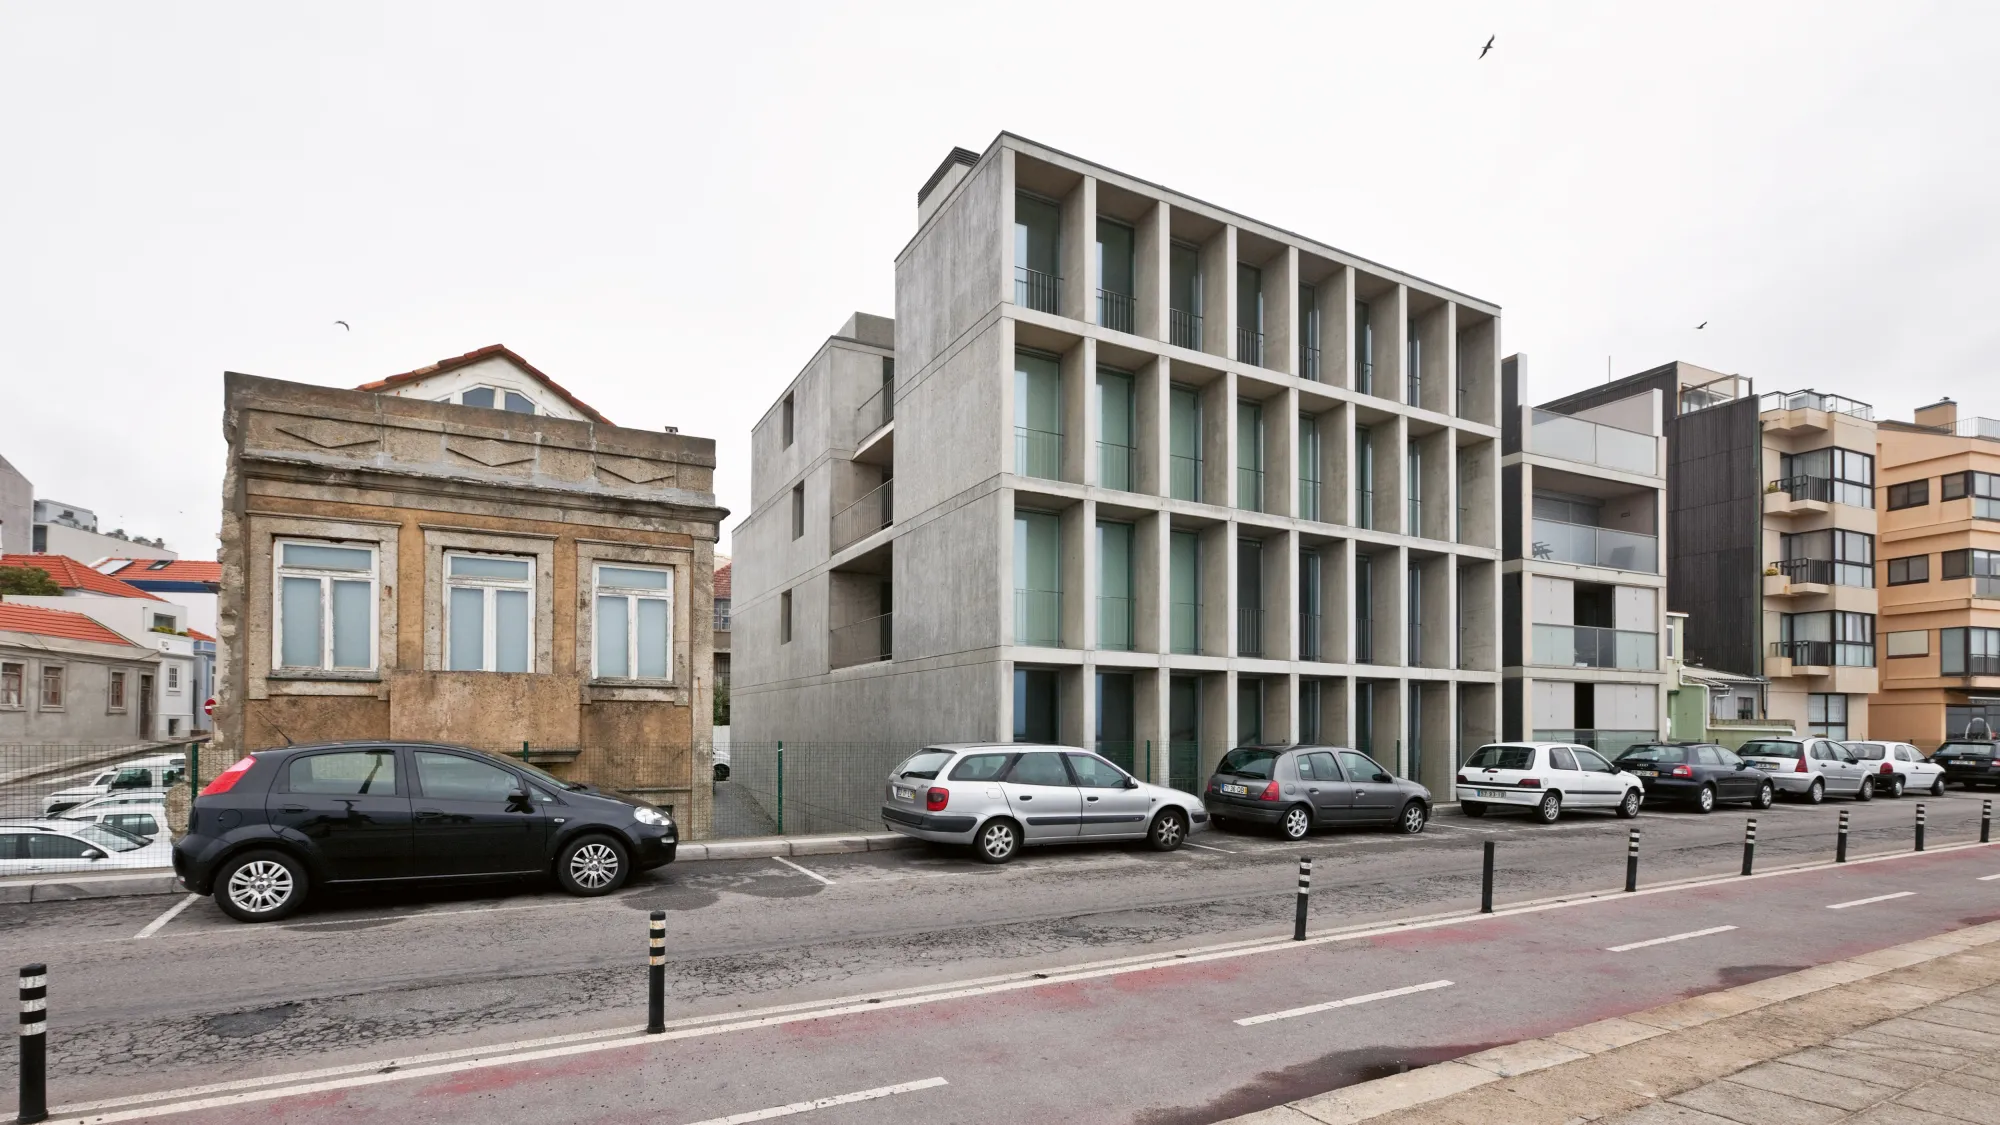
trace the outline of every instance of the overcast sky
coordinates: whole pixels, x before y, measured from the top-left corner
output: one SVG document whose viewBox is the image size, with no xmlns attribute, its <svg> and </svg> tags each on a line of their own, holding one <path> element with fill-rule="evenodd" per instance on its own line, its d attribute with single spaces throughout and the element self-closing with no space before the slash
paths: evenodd
<svg viewBox="0 0 2000 1125">
<path fill-rule="evenodd" d="M 1760 390 L 1812 387 L 1870 401 L 1887 418 L 1949 393 L 1974 413 L 2000 416 L 2000 64 L 2000 5 L 1966 4 L 1170 4 L 842 5 L 368 4 L 7 4 L 0 7 L 0 451 L 52 497 L 198 558 L 214 556 L 223 458 L 219 396 L 224 369 L 344 387 L 502 341 L 624 426 L 671 426 L 719 440 L 719 501 L 747 514 L 749 425 L 853 309 L 893 314 L 893 258 L 914 231 L 916 190 L 953 144 L 983 150 L 1002 128 L 1501 304 L 1504 350 L 1528 354 L 1536 400 L 1675 358 L 1754 377 Z"/>
</svg>

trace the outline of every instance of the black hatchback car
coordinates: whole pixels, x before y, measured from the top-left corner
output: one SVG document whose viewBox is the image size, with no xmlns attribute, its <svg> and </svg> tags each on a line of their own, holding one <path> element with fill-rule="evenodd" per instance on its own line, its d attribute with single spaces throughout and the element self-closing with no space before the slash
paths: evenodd
<svg viewBox="0 0 2000 1125">
<path fill-rule="evenodd" d="M 2000 786 L 2000 743 L 1981 739 L 1952 739 L 1944 742 L 1932 753 L 1930 761 L 1944 768 L 1944 780 L 1974 790 L 1984 784 Z"/>
<path fill-rule="evenodd" d="M 1750 765 L 1727 748 L 1711 743 L 1640 743 L 1629 747 L 1615 758 L 1615 765 L 1643 779 L 1647 801 L 1670 800 L 1685 803 L 1701 813 L 1709 813 L 1719 801 L 1746 801 L 1760 809 L 1770 808 L 1775 802 L 1775 785 L 1763 771 Z"/>
<path fill-rule="evenodd" d="M 191 892 L 213 895 L 221 909 L 242 922 L 266 922 L 290 916 L 318 888 L 410 882 L 440 884 L 530 876 L 551 876 L 566 892 L 586 896 L 609 894 L 635 872 L 672 862 L 678 833 L 670 814 L 651 805 L 611 795 L 481 751 L 445 744 L 350 742 L 294 746 L 252 752 L 216 777 L 194 800 L 187 832 L 172 849 L 176 875 Z"/>
</svg>

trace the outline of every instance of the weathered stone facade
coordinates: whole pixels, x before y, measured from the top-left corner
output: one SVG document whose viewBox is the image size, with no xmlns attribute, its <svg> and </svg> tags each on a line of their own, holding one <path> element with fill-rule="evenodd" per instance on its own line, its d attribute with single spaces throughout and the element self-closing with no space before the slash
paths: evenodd
<svg viewBox="0 0 2000 1125">
<path fill-rule="evenodd" d="M 535 747 L 534 762 L 563 776 L 633 793 L 675 808 L 691 836 L 705 836 L 709 823 L 713 551 L 723 511 L 713 501 L 714 440 L 383 394 L 317 387 L 232 373 L 225 375 L 225 425 L 229 454 L 224 489 L 215 753 L 203 755 L 203 772 L 212 775 L 244 750 L 296 741 L 355 738 L 442 740 L 497 749 Z M 346 630 L 350 656 L 307 668 L 277 635 L 282 614 L 301 612 L 281 602 L 277 552 L 283 542 L 357 548 L 374 569 L 345 586 L 351 596 L 365 580 L 374 624 L 363 639 Z M 530 625 L 525 671 L 447 671 L 447 560 L 453 551 L 527 562 Z M 661 579 L 668 629 L 665 675 L 598 676 L 593 658 L 597 566 L 649 567 Z M 328 635 L 343 627 L 333 613 L 360 611 L 326 593 L 321 605 Z M 309 579 L 283 588 L 313 594 Z"/>
</svg>

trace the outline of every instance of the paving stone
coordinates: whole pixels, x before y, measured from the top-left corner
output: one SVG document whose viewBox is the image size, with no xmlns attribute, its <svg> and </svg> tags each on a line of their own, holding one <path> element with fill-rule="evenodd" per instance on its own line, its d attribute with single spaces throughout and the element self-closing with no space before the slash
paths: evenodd
<svg viewBox="0 0 2000 1125">
<path fill-rule="evenodd" d="M 1856 1111 L 1888 1099 L 1909 1086 L 1905 1084 L 1890 1085 L 1837 1075 L 1775 1061 L 1757 1065 L 1730 1076 L 1730 1081 L 1776 1093 L 1835 1106 L 1851 1111 Z"/>
<path fill-rule="evenodd" d="M 1531 1039 L 1461 1057 L 1458 1062 L 1493 1072 L 1504 1079 L 1588 1057 L 1586 1052 L 1546 1039 Z"/>
<path fill-rule="evenodd" d="M 1895 1099 L 1895 1103 L 1950 1117 L 1956 1117 L 1968 1122 L 1987 1123 L 2000 1122 L 2000 1096 L 1942 1083 L 1931 1083 L 1911 1090 Z"/>
<path fill-rule="evenodd" d="M 1848 1116 L 1848 1112 L 1838 1107 L 1797 1098 L 1724 1080 L 1705 1085 L 1675 1096 L 1673 1102 L 1749 1125 L 1826 1125 Z"/>
<path fill-rule="evenodd" d="M 1909 1013 L 1909 1018 L 1922 1020 L 1926 1022 L 1982 1032 L 2000 1037 L 2000 1015 L 1961 1008 L 1954 1008 L 1944 1004 L 1934 1004 L 1922 1010 Z"/>
<path fill-rule="evenodd" d="M 1903 1088 L 1909 1088 L 1942 1072 L 1943 1067 L 1890 1059 L 1855 1051 L 1826 1046 L 1808 1049 L 1786 1057 L 1783 1061 L 1791 1065 L 1839 1076 Z"/>
<path fill-rule="evenodd" d="M 1987 995 L 1983 992 L 1963 994 L 1943 1002 L 1943 1006 L 1965 1010 L 2000 1015 L 2000 995 Z"/>
<path fill-rule="evenodd" d="M 1846 1125 L 1966 1125 L 1960 1119 L 1947 1117 L 1905 1106 L 1889 1103 L 1863 1112 L 1849 1119 Z"/>
<path fill-rule="evenodd" d="M 1877 1025 L 1871 1030 L 1881 1035 L 1901 1037 L 1913 1042 L 1918 1041 L 1962 1048 L 1975 1053 L 2000 1050 L 2000 1035 L 1941 1023 L 1904 1017 L 1897 1017 Z"/>
<path fill-rule="evenodd" d="M 1975 1054 L 1944 1045 L 1926 1042 L 1913 1042 L 1905 1038 L 1886 1036 L 1870 1029 L 1864 1029 L 1849 1035 L 1830 1040 L 1827 1046 L 1897 1061 L 1932 1067 L 1953 1068 L 1974 1060 Z"/>
<path fill-rule="evenodd" d="M 1611 1018 L 1583 1025 L 1549 1037 L 1557 1042 L 1588 1054 L 1596 1054 L 1667 1033 L 1663 1029 L 1620 1018 Z"/>
<path fill-rule="evenodd" d="M 1968 1069 L 1962 1069 L 1939 1077 L 1936 1081 L 1957 1086 L 1977 1092 L 2000 1095 L 2000 1079 L 1974 1072 Z"/>
<path fill-rule="evenodd" d="M 1603 1125 L 1736 1125 L 1734 1119 L 1722 1117 L 1669 1102 L 1657 1102 L 1615 1116 L 1598 1119 Z"/>
</svg>

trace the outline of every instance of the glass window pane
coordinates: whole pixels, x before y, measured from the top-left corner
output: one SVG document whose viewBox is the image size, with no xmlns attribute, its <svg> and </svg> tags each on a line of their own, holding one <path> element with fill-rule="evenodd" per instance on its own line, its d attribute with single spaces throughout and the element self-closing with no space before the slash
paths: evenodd
<svg viewBox="0 0 2000 1125">
<path fill-rule="evenodd" d="M 595 627 L 597 676 L 608 678 L 628 678 L 630 674 L 627 651 L 629 614 L 628 601 L 624 596 L 601 596 L 597 598 Z"/>
<path fill-rule="evenodd" d="M 451 556 L 449 560 L 451 575 L 457 577 L 479 577 L 509 579 L 525 581 L 531 577 L 531 564 L 530 560 L 481 556 Z"/>
<path fill-rule="evenodd" d="M 1100 218 L 1097 226 L 1100 286 L 1108 291 L 1126 295 L 1134 295 L 1134 233 L 1132 228 L 1119 223 Z"/>
<path fill-rule="evenodd" d="M 511 590 L 494 591 L 495 606 L 496 672 L 530 672 L 529 636 L 530 600 L 527 591 Z"/>
<path fill-rule="evenodd" d="M 395 757 L 392 751 L 363 751 L 308 755 L 294 759 L 288 768 L 287 789 L 290 793 L 353 796 L 393 796 L 397 795 Z"/>
<path fill-rule="evenodd" d="M 486 408 L 492 408 L 495 403 L 495 389 L 486 387 L 476 387 L 464 391 L 461 397 L 461 402 L 465 405 Z"/>
<path fill-rule="evenodd" d="M 506 411 L 530 414 L 535 413 L 535 405 L 528 397 L 508 390 L 505 394 L 505 407 Z"/>
<path fill-rule="evenodd" d="M 456 671 L 478 671 L 484 668 L 484 619 L 485 591 L 475 588 L 454 588 L 449 591 L 447 656 L 446 669 Z"/>
<path fill-rule="evenodd" d="M 337 668 L 369 668 L 373 666 L 371 657 L 372 605 L 372 582 L 336 581 L 332 584 L 333 636 L 333 665 Z"/>
<path fill-rule="evenodd" d="M 1133 444 L 1132 424 L 1133 382 L 1131 376 L 1101 370 L 1098 376 L 1100 394 L 1100 421 L 1103 441 L 1112 444 L 1129 446 Z"/>
<path fill-rule="evenodd" d="M 319 569 L 366 571 L 371 570 L 373 551 L 363 548 L 344 548 L 307 544 L 287 543 L 282 545 L 282 565 L 290 567 L 309 567 Z"/>
<path fill-rule="evenodd" d="M 1054 204 L 1031 196 L 1018 195 L 1016 201 L 1016 265 L 1050 276 L 1057 274 L 1059 212 Z"/>
<path fill-rule="evenodd" d="M 287 667 L 320 667 L 323 659 L 321 585 L 319 579 L 286 577 L 282 580 L 280 613 L 281 663 Z"/>
<path fill-rule="evenodd" d="M 1133 529 L 1129 524 L 1099 523 L 1100 591 L 1103 597 L 1124 599 L 1131 596 L 1131 549 Z"/>
<path fill-rule="evenodd" d="M 1015 425 L 1052 434 L 1061 432 L 1060 374 L 1057 360 L 1030 353 L 1016 352 L 1016 382 Z"/>
<path fill-rule="evenodd" d="M 664 680 L 670 676 L 669 649 L 670 620 L 668 609 L 669 603 L 663 599 L 644 598 L 637 599 L 638 659 L 638 677 Z"/>
<path fill-rule="evenodd" d="M 417 772 L 425 797 L 440 801 L 451 800 L 505 804 L 512 792 L 523 788 L 521 781 L 512 773 L 488 763 L 449 754 L 419 751 L 415 756 Z"/>
<path fill-rule="evenodd" d="M 605 566 L 599 569 L 599 585 L 626 588 L 649 589 L 666 589 L 670 586 L 671 572 L 665 569 L 651 570 Z"/>
</svg>

